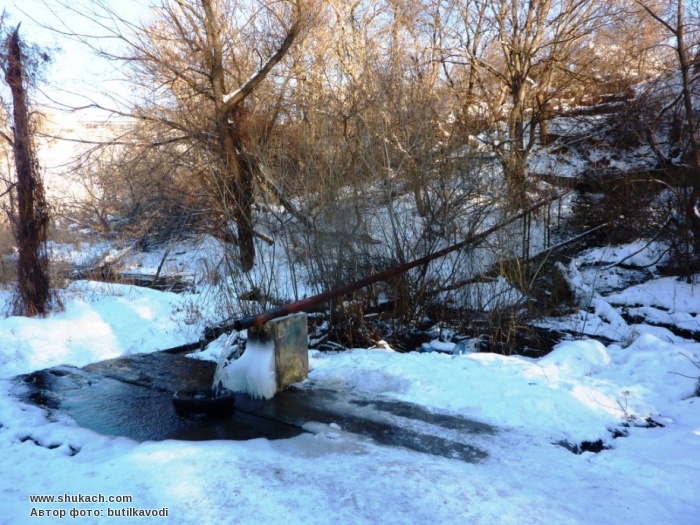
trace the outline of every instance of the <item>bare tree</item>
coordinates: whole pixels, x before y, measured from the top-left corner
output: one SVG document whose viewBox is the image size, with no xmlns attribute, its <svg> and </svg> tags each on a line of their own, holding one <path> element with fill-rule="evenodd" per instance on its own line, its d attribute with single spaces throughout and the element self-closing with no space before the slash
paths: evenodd
<svg viewBox="0 0 700 525">
<path fill-rule="evenodd" d="M 214 105 L 214 119 L 217 133 L 221 148 L 221 157 L 229 173 L 228 188 L 233 196 L 234 206 L 234 216 L 238 229 L 238 238 L 241 254 L 242 267 L 246 271 L 253 267 L 255 251 L 253 240 L 253 220 L 252 216 L 254 167 L 244 157 L 245 143 L 242 114 L 245 110 L 243 104 L 246 99 L 284 56 L 300 32 L 303 9 L 301 1 L 292 7 L 296 12 L 283 40 L 277 49 L 246 82 L 232 92 L 227 84 L 224 63 L 224 51 L 221 28 L 213 10 L 211 0 L 202 0 L 202 6 L 204 11 L 203 24 L 208 52 L 205 57 Z M 184 12 L 195 15 L 186 3 L 177 1 Z"/>
<path fill-rule="evenodd" d="M 700 12 L 697 2 L 681 0 L 662 2 L 651 0 L 633 0 L 673 43 L 671 47 L 674 55 L 673 65 L 660 82 L 666 84 L 666 89 L 654 87 L 665 97 L 658 109 L 657 120 L 668 120 L 667 113 L 672 114 L 669 133 L 673 154 L 663 152 L 657 141 L 656 134 L 650 124 L 647 130 L 647 137 L 662 166 L 670 172 L 677 172 L 680 176 L 672 177 L 674 192 L 683 211 L 685 225 L 683 254 L 686 276 L 690 280 L 691 268 L 691 254 L 700 254 L 700 216 L 698 210 L 700 206 L 700 140 L 698 136 L 698 127 L 696 103 L 697 92 L 692 92 L 697 82 L 700 52 L 698 45 L 700 34 Z M 676 157 L 676 161 L 672 162 L 670 156 Z"/>
<path fill-rule="evenodd" d="M 695 60 L 691 55 L 691 46 L 688 41 L 688 33 L 692 30 L 687 21 L 685 0 L 676 0 L 660 9 L 657 3 L 640 0 L 634 0 L 655 21 L 666 31 L 670 34 L 675 41 L 674 49 L 681 79 L 681 92 L 685 119 L 688 130 L 688 139 L 690 150 L 690 162 L 696 170 L 700 169 L 700 144 L 697 134 L 698 130 L 697 121 L 694 109 L 692 89 L 691 67 L 696 66 Z M 697 39 L 697 22 L 694 35 Z"/>
<path fill-rule="evenodd" d="M 254 266 L 255 250 L 252 206 L 256 166 L 252 153 L 254 138 L 251 128 L 260 117 L 260 105 L 273 88 L 262 85 L 299 37 L 306 22 L 313 14 L 308 0 L 260 1 L 240 3 L 227 0 L 201 0 L 194 2 L 179 0 L 164 0 L 152 10 L 154 18 L 145 24 L 123 19 L 117 10 L 100 1 L 80 6 L 67 2 L 60 5 L 100 26 L 105 32 L 92 38 L 82 37 L 77 29 L 55 28 L 92 46 L 95 51 L 106 58 L 123 61 L 130 67 L 130 80 L 142 97 L 141 103 L 122 113 L 151 124 L 153 134 L 149 148 L 177 143 L 196 147 L 207 161 L 199 173 L 209 180 L 201 189 L 212 193 L 216 211 L 224 225 L 225 232 L 239 244 L 241 268 L 246 272 Z M 100 44 L 102 37 L 121 41 L 123 51 L 108 49 Z M 237 236 L 226 230 L 227 218 L 233 219 L 237 229 Z M 191 183 L 203 185 L 202 180 L 193 179 Z"/>
<path fill-rule="evenodd" d="M 491 147 L 500 160 L 514 205 L 521 206 L 527 201 L 527 160 L 538 138 L 538 130 L 552 115 L 552 111 L 573 82 L 579 82 L 587 63 L 578 59 L 580 50 L 593 41 L 597 27 L 604 23 L 609 4 L 595 0 L 469 0 L 449 3 L 442 13 L 443 26 L 451 29 L 445 48 L 443 61 L 450 80 L 464 94 L 466 106 L 460 118 L 484 120 L 489 126 L 481 139 Z M 456 17 L 461 21 L 458 25 L 452 22 Z"/>
<path fill-rule="evenodd" d="M 688 131 L 687 139 L 689 144 L 690 162 L 695 168 L 700 168 L 700 147 L 697 134 L 698 129 L 697 120 L 694 109 L 692 88 L 693 80 L 693 69 L 697 70 L 697 48 L 694 53 L 692 49 L 697 47 L 698 23 L 697 14 L 693 25 L 688 21 L 687 8 L 684 0 L 678 0 L 659 6 L 657 2 L 634 0 L 638 5 L 666 32 L 673 38 L 675 44 L 673 48 L 681 83 L 681 99 L 684 110 L 684 118 Z"/>
</svg>

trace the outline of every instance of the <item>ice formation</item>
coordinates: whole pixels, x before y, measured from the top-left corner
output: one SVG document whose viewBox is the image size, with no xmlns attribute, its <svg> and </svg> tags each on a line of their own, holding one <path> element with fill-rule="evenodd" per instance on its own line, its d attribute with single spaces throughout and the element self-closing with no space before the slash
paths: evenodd
<svg viewBox="0 0 700 525">
<path fill-rule="evenodd" d="M 277 387 L 275 364 L 274 342 L 272 340 L 266 341 L 250 337 L 247 343 L 246 349 L 239 359 L 224 368 L 221 377 L 223 386 L 235 392 L 245 393 L 255 398 L 271 399 L 275 395 Z"/>
</svg>

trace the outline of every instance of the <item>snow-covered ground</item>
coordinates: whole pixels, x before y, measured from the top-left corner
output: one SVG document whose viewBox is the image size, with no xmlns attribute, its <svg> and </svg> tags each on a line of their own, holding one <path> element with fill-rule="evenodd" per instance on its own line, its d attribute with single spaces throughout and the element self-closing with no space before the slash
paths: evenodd
<svg viewBox="0 0 700 525">
<path fill-rule="evenodd" d="M 119 285 L 77 281 L 62 295 L 66 310 L 44 319 L 5 318 L 0 325 L 0 524 L 49 523 L 131 523 L 380 524 L 423 523 L 446 524 L 589 524 L 694 525 L 700 522 L 700 398 L 693 397 L 700 371 L 691 361 L 700 359 L 700 344 L 643 324 L 631 325 L 620 316 L 620 308 L 654 309 L 637 313 L 654 318 L 663 314 L 688 325 L 700 312 L 700 289 L 671 279 L 658 279 L 604 296 L 589 290 L 590 299 L 599 303 L 559 322 L 574 324 L 584 316 L 627 330 L 607 346 L 587 337 L 559 344 L 551 354 L 539 359 L 481 353 L 450 355 L 435 353 L 400 353 L 381 348 L 332 353 L 310 352 L 310 376 L 301 387 L 331 389 L 374 399 L 395 399 L 420 404 L 429 410 L 476 419 L 500 428 L 498 434 L 479 437 L 478 445 L 490 455 L 476 464 L 376 444 L 330 425 L 291 439 L 194 442 L 172 441 L 140 443 L 87 431 L 64 415 L 21 403 L 13 395 L 14 375 L 64 363 L 78 365 L 140 351 L 151 351 L 195 341 L 202 322 L 192 315 L 193 297 Z M 32 495 L 131 496 L 131 502 L 31 502 Z M 602 440 L 603 451 L 575 454 L 570 450 L 581 443 Z M 167 512 L 167 516 L 135 517 L 133 509 Z M 636 250 L 626 246 L 619 253 L 628 255 Z M 591 284 L 582 270 L 580 284 Z M 87 516 L 88 511 L 100 511 L 99 517 Z"/>
</svg>

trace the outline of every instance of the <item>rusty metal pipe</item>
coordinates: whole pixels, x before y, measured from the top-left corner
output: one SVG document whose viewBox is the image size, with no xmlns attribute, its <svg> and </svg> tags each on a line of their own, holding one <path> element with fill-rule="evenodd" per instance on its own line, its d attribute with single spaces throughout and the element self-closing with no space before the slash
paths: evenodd
<svg viewBox="0 0 700 525">
<path fill-rule="evenodd" d="M 499 224 L 479 233 L 471 235 L 463 241 L 402 265 L 393 267 L 355 282 L 306 298 L 254 315 L 241 318 L 233 323 L 233 328 L 238 331 L 263 324 L 273 319 L 301 311 L 313 306 L 350 293 L 378 282 L 383 281 L 419 266 L 423 265 L 457 250 L 481 241 L 493 233 L 522 218 L 534 211 L 566 195 L 567 193 L 551 197 L 534 205 Z"/>
</svg>

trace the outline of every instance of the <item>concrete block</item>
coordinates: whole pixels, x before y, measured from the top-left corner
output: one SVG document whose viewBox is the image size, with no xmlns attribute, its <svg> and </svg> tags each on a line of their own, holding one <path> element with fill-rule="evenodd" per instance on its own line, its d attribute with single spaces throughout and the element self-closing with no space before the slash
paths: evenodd
<svg viewBox="0 0 700 525">
<path fill-rule="evenodd" d="M 308 372 L 308 329 L 306 313 L 299 313 L 268 321 L 265 325 L 249 328 L 248 337 L 274 342 L 277 392 L 281 391 L 291 384 L 306 379 Z"/>
</svg>

